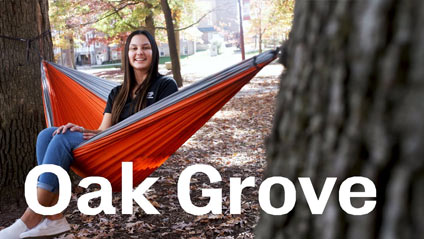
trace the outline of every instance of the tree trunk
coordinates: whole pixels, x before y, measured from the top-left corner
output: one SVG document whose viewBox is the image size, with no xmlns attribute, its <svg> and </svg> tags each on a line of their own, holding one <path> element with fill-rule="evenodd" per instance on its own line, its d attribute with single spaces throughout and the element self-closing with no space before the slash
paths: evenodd
<svg viewBox="0 0 424 239">
<path fill-rule="evenodd" d="M 63 65 L 64 66 L 74 69 L 76 69 L 75 62 L 74 44 L 73 35 L 71 32 L 69 35 L 65 36 L 65 40 L 68 42 L 69 46 L 69 48 L 64 50 L 63 51 L 65 55 Z"/>
<path fill-rule="evenodd" d="M 267 142 L 268 167 L 266 177 L 281 175 L 296 183 L 297 199 L 295 208 L 288 215 L 274 216 L 263 213 L 256 229 L 256 238 L 318 238 L 329 239 L 344 238 L 361 239 L 382 238 L 386 239 L 405 238 L 421 238 L 424 234 L 424 138 L 424 88 L 422 84 L 424 77 L 424 14 L 424 2 L 420 0 L 397 1 L 391 0 L 367 1 L 320 1 L 298 0 L 295 7 L 294 23 L 288 42 L 284 45 L 285 53 L 281 61 L 287 68 L 282 76 L 272 134 Z M 362 176 L 371 179 L 377 188 L 377 206 L 371 213 L 361 216 L 352 216 L 342 211 L 338 201 L 338 190 L 341 182 L 351 176 Z M 298 182 L 298 177 L 310 177 L 318 194 L 326 177 L 337 177 L 337 181 L 323 215 L 312 215 Z M 282 206 L 284 191 L 276 186 L 271 189 L 271 204 Z"/>
<path fill-rule="evenodd" d="M 174 31 L 175 37 L 176 51 L 178 55 L 178 61 L 180 58 L 181 54 L 181 50 L 180 35 L 180 31 Z M 174 25 L 174 29 L 177 29 L 178 28 L 178 24 L 177 21 Z"/>
<path fill-rule="evenodd" d="M 147 30 L 154 38 L 155 36 L 155 32 L 156 28 L 154 24 L 154 20 L 153 15 L 154 17 L 152 10 L 151 10 L 149 15 L 143 20 L 145 20 L 144 24 L 145 26 L 145 30 Z M 153 9 L 153 5 L 149 3 L 145 3 L 145 7 L 148 9 Z"/>
<path fill-rule="evenodd" d="M 76 66 L 75 61 L 76 63 L 75 57 L 75 53 L 74 42 L 73 35 L 71 35 L 69 40 L 70 46 L 70 52 L 71 58 L 72 68 L 75 69 L 76 69 Z"/>
<path fill-rule="evenodd" d="M 0 207 L 18 202 L 23 199 L 23 188 L 25 178 L 28 172 L 35 164 L 35 145 L 38 132 L 45 127 L 40 79 L 40 60 L 38 52 L 47 60 L 53 60 L 52 41 L 50 33 L 49 33 L 31 42 L 28 62 L 27 58 L 27 42 L 0 37 L 0 84 L 0 140 L 1 144 L 0 149 Z M 35 38 L 50 29 L 48 14 L 48 0 L 16 0 L 14 1 L 0 1 L 0 35 L 16 38 L 27 39 Z M 7 200 L 7 204 L 1 203 Z"/>
<path fill-rule="evenodd" d="M 171 58 L 173 76 L 176 81 L 178 86 L 180 87 L 183 85 L 183 81 L 180 70 L 180 66 L 179 55 L 177 51 L 177 48 L 175 34 L 171 11 L 169 6 L 167 0 L 161 0 L 161 4 L 164 15 L 165 16 L 167 32 L 169 49 Z"/>
<path fill-rule="evenodd" d="M 154 38 L 155 36 L 155 28 L 154 24 L 153 13 L 152 13 L 148 15 L 145 19 L 146 30 L 150 33 L 151 33 Z"/>
<path fill-rule="evenodd" d="M 178 59 L 180 59 L 181 53 L 180 35 L 180 31 L 174 31 L 175 36 L 176 46 L 178 57 Z M 172 19 L 179 19 L 178 15 L 178 11 L 173 11 L 172 13 L 173 17 Z M 174 22 L 173 20 L 174 29 L 178 29 L 179 27 L 178 21 L 176 20 Z"/>
</svg>

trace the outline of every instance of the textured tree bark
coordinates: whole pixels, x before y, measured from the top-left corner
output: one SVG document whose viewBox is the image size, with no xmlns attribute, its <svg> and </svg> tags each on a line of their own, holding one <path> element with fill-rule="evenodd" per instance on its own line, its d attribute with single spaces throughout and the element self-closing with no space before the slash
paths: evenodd
<svg viewBox="0 0 424 239">
<path fill-rule="evenodd" d="M 40 55 L 49 60 L 53 60 L 52 42 L 50 32 L 39 39 L 32 41 L 29 50 L 29 60 L 27 61 L 27 42 L 1 38 L 0 39 L 0 118 L 0 206 L 8 205 L 23 199 L 23 191 L 24 181 L 27 173 L 35 164 L 35 146 L 37 134 L 44 126 L 44 120 L 43 105 L 41 96 L 40 65 Z M 48 0 L 15 0 L 13 1 L 0 1 L 0 35 L 25 39 L 35 38 L 50 28 L 48 16 Z M 7 200 L 7 204 L 1 203 Z"/>
<path fill-rule="evenodd" d="M 174 32 L 175 36 L 176 46 L 178 57 L 179 60 L 181 55 L 180 42 L 180 31 L 175 31 L 175 29 L 179 29 L 179 24 L 178 20 L 175 20 L 173 26 L 174 24 Z M 174 10 L 172 13 L 172 19 L 180 19 L 179 14 L 180 16 L 180 11 L 178 11 Z"/>
<path fill-rule="evenodd" d="M 155 32 L 156 28 L 154 23 L 153 12 L 151 11 L 149 15 L 145 17 L 145 28 L 148 32 L 152 34 L 153 37 L 155 37 Z M 148 3 L 145 4 L 145 5 L 147 9 L 153 9 L 153 5 Z"/>
<path fill-rule="evenodd" d="M 73 34 L 70 34 L 64 37 L 67 42 L 68 42 L 69 46 L 69 48 L 68 49 L 64 49 L 62 50 L 65 56 L 64 58 L 62 55 L 63 63 L 62 65 L 73 69 L 76 69 L 75 62 L 74 43 Z"/>
<path fill-rule="evenodd" d="M 171 11 L 169 6 L 167 0 L 161 0 L 161 4 L 164 15 L 165 16 L 167 32 L 168 40 L 168 44 L 170 52 L 172 67 L 173 76 L 179 87 L 183 86 L 183 80 L 181 74 L 181 70 L 178 51 L 177 52 L 177 47 L 175 34 Z"/>
<path fill-rule="evenodd" d="M 180 36 L 180 31 L 174 31 L 176 44 L 176 52 L 178 55 L 178 59 L 180 59 L 181 53 L 180 55 L 181 51 Z M 177 29 L 179 26 L 178 22 L 175 22 L 174 27 L 174 29 Z"/>
<path fill-rule="evenodd" d="M 266 177 L 280 175 L 296 182 L 297 200 L 295 208 L 288 215 L 274 216 L 263 213 L 256 229 L 257 238 L 320 238 L 329 239 L 344 238 L 361 239 L 382 238 L 386 239 L 405 238 L 421 238 L 424 234 L 424 123 L 424 89 L 423 85 L 424 73 L 424 2 L 420 0 L 334 1 L 320 1 L 296 0 L 294 21 L 289 40 L 284 46 L 285 55 L 279 60 L 287 67 L 282 77 L 272 133 L 267 142 L 268 167 Z M 363 176 L 372 180 L 377 188 L 377 205 L 373 212 L 363 216 L 352 216 L 343 212 L 338 202 L 338 189 L 342 180 L 352 176 Z M 297 177 L 310 177 L 316 190 L 320 193 L 325 177 L 338 177 L 337 182 L 323 215 L 312 215 L 299 186 Z M 280 186 L 271 189 L 271 201 L 274 206 L 282 206 L 284 193 Z"/>
</svg>

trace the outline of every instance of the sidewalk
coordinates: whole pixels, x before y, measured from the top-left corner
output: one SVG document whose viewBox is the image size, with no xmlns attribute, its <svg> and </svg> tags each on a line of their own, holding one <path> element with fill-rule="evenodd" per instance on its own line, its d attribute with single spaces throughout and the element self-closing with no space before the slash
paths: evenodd
<svg viewBox="0 0 424 239">
<path fill-rule="evenodd" d="M 241 53 L 234 53 L 234 48 L 229 48 L 224 50 L 222 54 L 215 56 L 210 56 L 209 51 L 199 52 L 182 60 L 181 62 L 182 68 L 182 74 L 185 81 L 190 82 L 198 80 L 206 77 L 229 67 L 238 63 L 242 60 Z M 272 63 L 265 67 L 259 72 L 257 76 L 278 77 L 281 73 L 283 68 L 280 64 Z M 257 54 L 246 54 L 246 60 L 256 55 Z"/>
</svg>

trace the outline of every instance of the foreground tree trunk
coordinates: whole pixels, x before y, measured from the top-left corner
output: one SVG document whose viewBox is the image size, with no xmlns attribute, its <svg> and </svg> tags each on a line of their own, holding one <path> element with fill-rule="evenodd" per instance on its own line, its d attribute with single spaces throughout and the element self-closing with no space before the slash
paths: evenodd
<svg viewBox="0 0 424 239">
<path fill-rule="evenodd" d="M 168 43 L 171 59 L 173 76 L 176 81 L 178 86 L 181 87 L 183 84 L 183 80 L 181 74 L 181 70 L 179 57 L 175 35 L 174 26 L 171 11 L 169 6 L 167 0 L 161 0 L 161 4 L 164 15 L 165 16 L 167 32 L 168 39 Z"/>
<path fill-rule="evenodd" d="M 0 193 L 0 207 L 23 199 L 23 191 L 24 181 L 28 171 L 35 165 L 35 145 L 38 132 L 45 127 L 42 98 L 41 99 L 40 62 L 38 51 L 47 60 L 53 60 L 52 41 L 49 33 L 31 42 L 29 55 L 29 59 L 27 62 L 27 42 L 16 40 L 0 38 L 0 112 Z M 48 0 L 15 0 L 13 1 L 0 1 L 0 35 L 17 38 L 32 39 L 49 30 L 50 26 L 48 16 Z M 6 198 L 8 204 L 3 204 Z"/>
<path fill-rule="evenodd" d="M 424 45 L 424 2 L 419 0 L 395 1 L 391 0 L 369 1 L 319 1 L 297 0 L 295 10 L 294 23 L 290 37 L 285 47 L 285 57 L 281 60 L 287 68 L 282 76 L 272 134 L 268 141 L 268 162 L 267 177 L 279 175 L 286 177 L 296 184 L 297 199 L 295 208 L 288 215 L 274 216 L 263 213 L 256 229 L 257 238 L 312 238 L 333 239 L 340 238 L 363 239 L 382 238 L 386 239 L 409 238 L 421 238 L 424 234 L 424 135 L 424 86 Z M 371 179 L 377 187 L 377 206 L 371 213 L 361 216 L 352 216 L 342 211 L 338 201 L 338 190 L 341 182 L 351 176 L 362 176 Z M 318 194 L 326 177 L 337 177 L 337 181 L 323 215 L 311 215 L 297 177 L 310 177 Z M 271 203 L 276 207 L 282 206 L 285 191 L 277 186 L 271 189 Z M 363 200 L 353 200 L 354 205 L 361 208 Z"/>
</svg>

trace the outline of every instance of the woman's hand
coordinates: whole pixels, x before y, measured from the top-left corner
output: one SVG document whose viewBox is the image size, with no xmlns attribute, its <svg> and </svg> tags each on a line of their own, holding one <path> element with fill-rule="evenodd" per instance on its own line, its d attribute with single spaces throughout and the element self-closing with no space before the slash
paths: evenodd
<svg viewBox="0 0 424 239">
<path fill-rule="evenodd" d="M 79 132 L 84 133 L 85 129 L 82 127 L 71 123 L 67 123 L 69 124 L 63 125 L 59 127 L 53 132 L 53 136 L 54 136 L 57 134 L 63 133 L 62 134 L 66 133 L 67 130 L 69 130 L 73 132 Z"/>
<path fill-rule="evenodd" d="M 80 126 L 70 123 L 67 124 L 59 127 L 53 133 L 53 137 L 54 135 L 63 133 L 62 134 L 66 133 L 67 130 L 74 132 L 81 132 L 83 135 L 83 139 L 86 140 L 90 139 L 103 130 L 89 130 L 85 129 L 81 126 Z"/>
<path fill-rule="evenodd" d="M 86 140 L 90 139 L 96 135 L 97 134 L 101 132 L 100 130 L 84 130 L 83 135 L 83 139 Z"/>
</svg>

